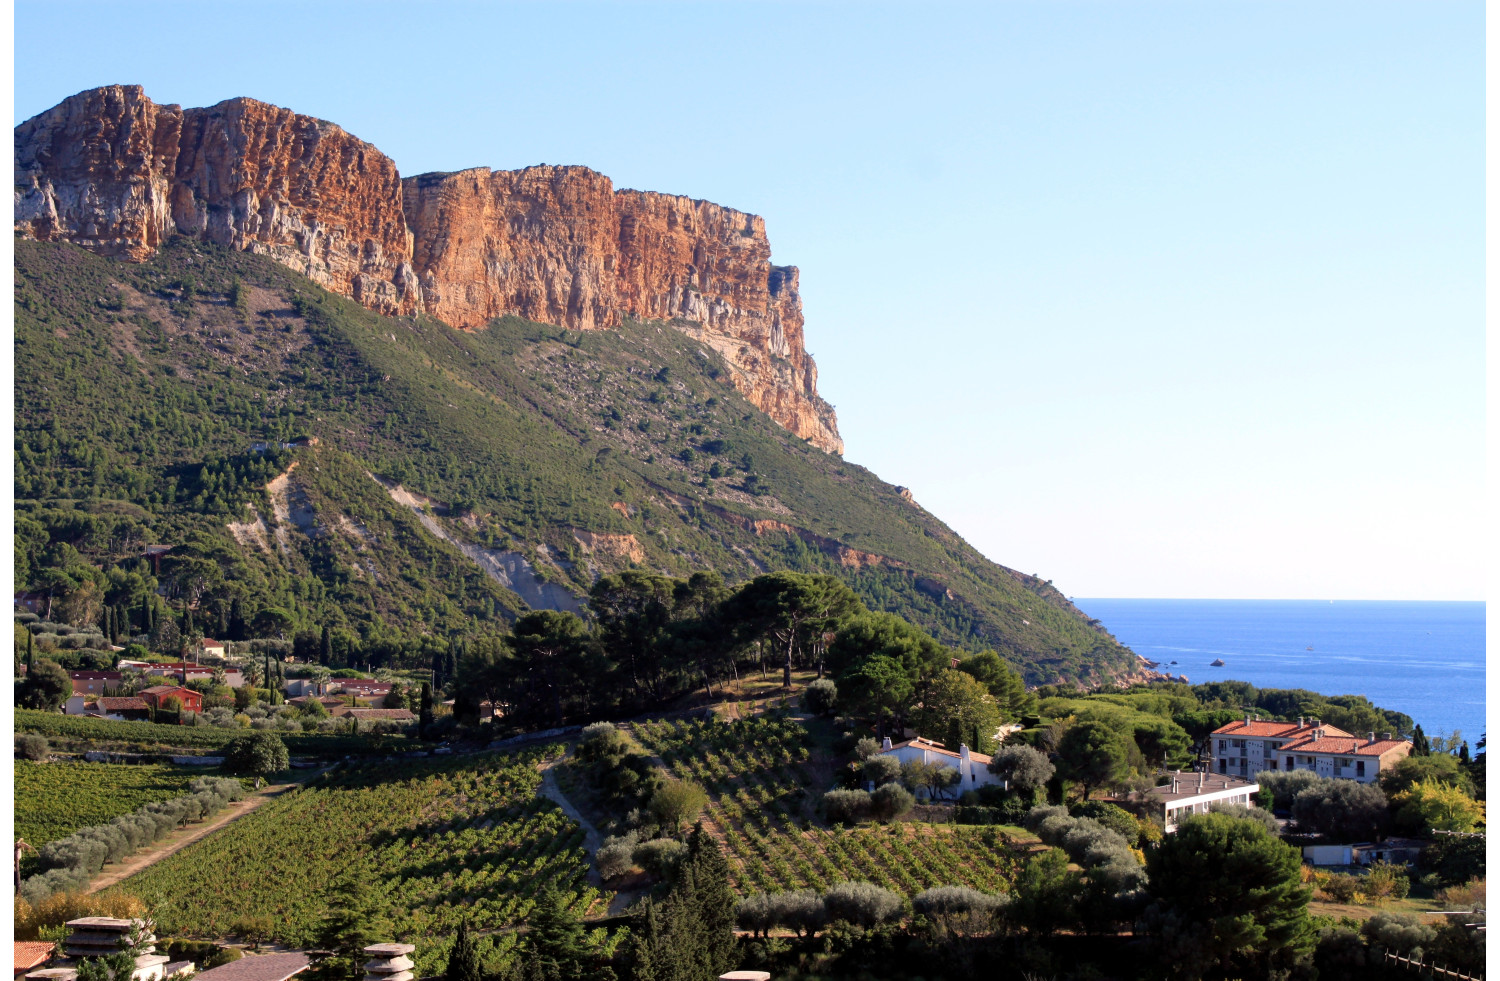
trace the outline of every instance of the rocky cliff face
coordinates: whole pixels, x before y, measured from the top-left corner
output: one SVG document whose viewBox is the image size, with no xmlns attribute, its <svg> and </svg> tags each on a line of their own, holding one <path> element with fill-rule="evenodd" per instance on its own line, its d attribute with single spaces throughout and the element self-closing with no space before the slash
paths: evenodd
<svg viewBox="0 0 1500 981">
<path fill-rule="evenodd" d="M 332 124 L 248 99 L 234 99 L 202 110 L 156 105 L 136 86 L 112 86 L 81 93 L 16 128 L 16 230 L 42 240 L 66 240 L 97 252 L 138 261 L 150 255 L 163 238 L 175 233 L 197 235 L 230 247 L 264 253 L 323 285 L 384 313 L 410 312 L 420 305 L 420 294 L 410 262 L 411 244 L 401 211 L 400 177 L 391 159 Z"/>
<path fill-rule="evenodd" d="M 516 171 L 471 170 L 401 179 L 392 160 L 333 124 L 244 98 L 201 110 L 156 105 L 136 86 L 112 86 L 79 94 L 16 128 L 16 231 L 41 240 L 65 240 L 100 253 L 140 262 L 172 233 L 199 235 L 229 247 L 266 254 L 327 287 L 382 313 L 427 312 L 455 326 L 473 328 L 505 313 L 582 330 L 611 328 L 624 317 L 668 320 L 725 357 L 735 386 L 780 424 L 828 452 L 843 452 L 833 409 L 816 394 L 816 367 L 805 351 L 797 269 L 772 265 L 762 218 L 685 197 L 614 189 L 609 178 L 583 167 L 538 166 Z"/>
</svg>

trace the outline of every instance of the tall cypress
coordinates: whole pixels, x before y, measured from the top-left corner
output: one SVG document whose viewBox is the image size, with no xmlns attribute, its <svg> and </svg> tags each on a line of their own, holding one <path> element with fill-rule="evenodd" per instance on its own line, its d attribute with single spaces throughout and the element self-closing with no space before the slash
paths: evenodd
<svg viewBox="0 0 1500 981">
<path fill-rule="evenodd" d="M 326 666 L 330 664 L 332 660 L 332 655 L 331 634 L 328 625 L 324 624 L 321 631 L 320 650 L 320 664 Z"/>
<path fill-rule="evenodd" d="M 1417 756 L 1426 756 L 1431 754 L 1430 743 L 1420 724 L 1417 724 L 1414 729 L 1412 739 L 1413 746 L 1412 755 Z"/>
<path fill-rule="evenodd" d="M 33 648 L 34 640 L 34 636 L 30 629 L 26 629 L 26 634 L 27 638 L 26 645 L 26 663 L 28 675 L 34 669 L 34 652 Z"/>
<path fill-rule="evenodd" d="M 736 897 L 729 883 L 730 871 L 718 843 L 704 830 L 701 821 L 696 823 L 688 841 L 689 851 L 687 865 L 692 874 L 694 915 L 698 928 L 698 947 L 706 959 L 709 976 L 716 977 L 732 969 L 734 958 Z"/>
<path fill-rule="evenodd" d="M 483 981 L 483 972 L 477 944 L 470 934 L 466 920 L 460 922 L 454 943 L 451 949 L 443 977 L 447 981 Z"/>
</svg>

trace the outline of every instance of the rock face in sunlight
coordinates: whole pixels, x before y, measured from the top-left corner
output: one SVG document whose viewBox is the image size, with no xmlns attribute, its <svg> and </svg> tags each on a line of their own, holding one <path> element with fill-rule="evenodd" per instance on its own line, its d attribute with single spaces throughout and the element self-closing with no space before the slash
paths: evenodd
<svg viewBox="0 0 1500 981">
<path fill-rule="evenodd" d="M 483 168 L 401 179 L 393 160 L 331 123 L 242 97 L 199 110 L 154 104 L 138 86 L 108 86 L 78 94 L 15 128 L 16 232 L 42 241 L 66 241 L 101 254 L 141 262 L 172 234 L 192 235 L 267 256 L 382 314 L 428 313 L 458 327 L 477 328 L 506 313 L 579 330 L 612 329 L 625 318 L 668 321 L 725 357 L 735 386 L 779 424 L 829 453 L 843 452 L 833 408 L 816 394 L 817 368 L 805 350 L 797 268 L 770 264 L 770 248 L 762 218 L 682 196 L 614 189 L 609 178 L 581 166 L 543 166 L 493 172 Z"/>
</svg>

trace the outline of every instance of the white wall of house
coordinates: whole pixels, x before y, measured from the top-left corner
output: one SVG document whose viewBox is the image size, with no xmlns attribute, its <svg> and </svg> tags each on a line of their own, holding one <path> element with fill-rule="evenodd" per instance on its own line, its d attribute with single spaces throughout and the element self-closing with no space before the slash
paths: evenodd
<svg viewBox="0 0 1500 981">
<path fill-rule="evenodd" d="M 1197 795 L 1164 802 L 1164 821 L 1167 831 L 1173 831 L 1179 821 L 1196 814 L 1207 813 L 1213 803 L 1224 803 L 1248 807 L 1255 807 L 1254 795 L 1259 791 L 1259 786 L 1254 783 L 1248 786 L 1234 787 L 1206 792 Z"/>
<path fill-rule="evenodd" d="M 81 694 L 75 694 L 68 699 L 64 706 L 64 713 L 67 715 L 83 715 L 85 710 L 85 696 Z"/>
<path fill-rule="evenodd" d="M 1321 776 L 1352 780 L 1363 783 L 1374 782 L 1379 774 L 1381 763 L 1379 756 L 1357 756 L 1350 754 L 1332 754 L 1308 753 L 1303 749 L 1294 753 L 1281 755 L 1282 769 L 1311 770 Z M 1287 760 L 1293 761 L 1289 766 Z"/>
<path fill-rule="evenodd" d="M 934 763 L 959 771 L 960 783 L 948 791 L 948 795 L 956 797 L 962 791 L 976 789 L 983 786 L 1002 784 L 1000 778 L 989 772 L 987 764 L 973 759 L 967 745 L 961 745 L 957 756 L 908 743 L 888 749 L 883 749 L 880 755 L 893 756 L 903 763 L 914 761 Z"/>
</svg>

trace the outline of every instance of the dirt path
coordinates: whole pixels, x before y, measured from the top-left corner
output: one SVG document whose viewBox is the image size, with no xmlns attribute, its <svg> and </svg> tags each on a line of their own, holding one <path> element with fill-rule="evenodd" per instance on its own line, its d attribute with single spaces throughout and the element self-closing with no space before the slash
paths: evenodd
<svg viewBox="0 0 1500 981">
<path fill-rule="evenodd" d="M 91 881 L 83 892 L 95 893 L 114 885 L 252 812 L 273 798 L 294 787 L 301 786 L 301 782 L 270 785 L 240 801 L 231 803 L 210 821 L 173 832 L 166 838 L 144 851 L 134 854 L 121 863 L 109 866 Z M 313 772 L 309 780 L 323 772 L 324 768 Z"/>
<path fill-rule="evenodd" d="M 585 833 L 585 845 L 590 855 L 590 863 L 588 877 L 591 884 L 604 889 L 603 881 L 592 856 L 603 843 L 602 837 L 594 826 L 572 803 L 562 791 L 553 772 L 553 767 L 564 761 L 564 756 L 541 763 L 543 782 L 538 792 L 543 796 L 557 803 L 566 816 L 578 823 Z M 626 889 L 613 893 L 607 909 L 606 916 L 618 916 L 644 892 L 640 889 Z"/>
</svg>

